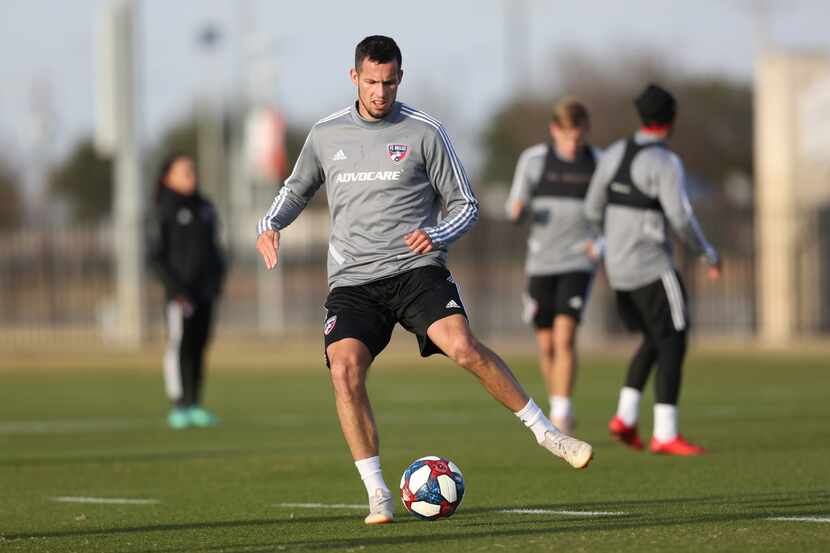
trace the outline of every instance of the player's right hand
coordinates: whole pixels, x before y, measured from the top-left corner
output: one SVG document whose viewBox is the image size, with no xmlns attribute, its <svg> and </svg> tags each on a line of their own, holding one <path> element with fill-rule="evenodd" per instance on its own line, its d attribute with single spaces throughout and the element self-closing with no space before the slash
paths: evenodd
<svg viewBox="0 0 830 553">
<path fill-rule="evenodd" d="M 280 235 L 278 231 L 271 229 L 265 231 L 257 237 L 256 247 L 263 258 L 267 269 L 270 270 L 277 266 Z"/>
<path fill-rule="evenodd" d="M 508 220 L 513 223 L 519 223 L 522 219 L 523 213 L 524 215 L 525 206 L 523 202 L 519 200 L 516 200 L 511 203 L 507 211 Z"/>
<path fill-rule="evenodd" d="M 717 265 L 713 265 L 709 266 L 707 271 L 707 275 L 710 281 L 716 281 L 720 279 L 722 275 L 722 270 L 721 265 L 719 262 Z"/>
</svg>

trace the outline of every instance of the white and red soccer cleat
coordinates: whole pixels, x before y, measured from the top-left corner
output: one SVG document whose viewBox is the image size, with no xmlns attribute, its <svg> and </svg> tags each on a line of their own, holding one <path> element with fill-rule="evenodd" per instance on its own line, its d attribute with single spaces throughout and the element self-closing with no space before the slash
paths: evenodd
<svg viewBox="0 0 830 553">
<path fill-rule="evenodd" d="M 706 450 L 702 447 L 688 442 L 682 435 L 678 435 L 675 439 L 669 441 L 661 442 L 652 437 L 650 448 L 653 453 L 680 456 L 695 456 L 704 454 Z"/>
<path fill-rule="evenodd" d="M 636 425 L 632 426 L 625 425 L 624 421 L 615 415 L 607 425 L 612 437 L 631 448 L 637 450 L 642 450 L 644 446 L 638 434 L 638 430 Z"/>
</svg>

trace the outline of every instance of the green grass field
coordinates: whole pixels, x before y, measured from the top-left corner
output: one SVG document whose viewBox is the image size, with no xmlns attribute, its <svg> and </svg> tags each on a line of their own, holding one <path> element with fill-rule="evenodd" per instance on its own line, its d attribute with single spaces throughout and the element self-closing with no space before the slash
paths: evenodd
<svg viewBox="0 0 830 553">
<path fill-rule="evenodd" d="M 452 519 L 431 523 L 419 522 L 399 508 L 397 524 L 370 528 L 361 524 L 365 511 L 348 505 L 365 503 L 365 493 L 341 437 L 325 369 L 319 366 L 319 351 L 310 351 L 307 364 L 271 371 L 229 366 L 215 372 L 209 382 L 207 402 L 224 420 L 216 429 L 174 432 L 167 429 L 160 373 L 137 369 L 5 371 L 0 379 L 0 550 L 59 552 L 257 552 L 309 550 L 382 551 L 830 551 L 830 362 L 819 356 L 693 355 L 688 363 L 681 415 L 682 431 L 712 450 L 702 458 L 667 458 L 626 450 L 606 437 L 605 425 L 613 410 L 626 359 L 586 356 L 576 398 L 579 435 L 593 442 L 596 459 L 587 471 L 576 471 L 541 450 L 517 420 L 485 395 L 472 378 L 442 360 L 421 361 L 413 354 L 408 365 L 379 358 L 369 383 L 381 432 L 384 473 L 393 487 L 409 462 L 428 453 L 450 457 L 464 470 L 467 487 L 463 505 Z M 509 358 L 528 390 L 543 404 L 544 392 L 532 358 Z M 156 500 L 146 504 L 89 504 L 56 502 L 57 496 Z M 643 434 L 651 437 L 651 392 L 644 402 Z M 818 517 L 826 522 L 780 521 L 776 517 Z M 285 507 L 284 503 L 318 503 L 318 508 Z M 512 509 L 540 510 L 529 514 L 501 512 Z M 579 511 L 570 515 L 546 511 Z"/>
</svg>

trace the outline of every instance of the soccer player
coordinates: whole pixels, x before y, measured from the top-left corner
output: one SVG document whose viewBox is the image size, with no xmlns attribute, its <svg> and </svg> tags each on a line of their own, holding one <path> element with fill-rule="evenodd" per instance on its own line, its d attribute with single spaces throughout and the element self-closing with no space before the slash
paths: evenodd
<svg viewBox="0 0 830 553">
<path fill-rule="evenodd" d="M 381 473 L 378 434 L 366 387 L 367 372 L 374 358 L 386 347 L 396 322 L 416 335 L 422 357 L 441 352 L 472 373 L 495 399 L 514 412 L 531 431 L 539 444 L 577 468 L 586 467 L 592 457 L 592 446 L 558 431 L 531 398 L 527 396 L 504 361 L 472 335 L 459 291 L 447 267 L 447 248 L 473 225 L 478 217 L 478 203 L 444 127 L 431 116 L 395 100 L 403 76 L 401 52 L 392 38 L 371 35 L 357 44 L 351 79 L 357 90 L 357 102 L 318 121 L 310 131 L 294 169 L 258 226 L 257 248 L 269 270 L 277 264 L 280 232 L 297 217 L 320 186 L 326 185 L 331 220 L 328 266 L 329 294 L 325 304 L 327 311 L 323 329 L 325 348 L 341 428 L 369 497 L 368 525 L 393 522 L 394 501 Z"/>
<path fill-rule="evenodd" d="M 147 248 L 150 265 L 161 281 L 166 294 L 166 319 L 168 330 L 168 347 L 164 359 L 164 375 L 166 392 L 174 406 L 168 416 L 168 425 L 174 429 L 211 426 L 217 424 L 217 418 L 201 406 L 201 392 L 204 381 L 203 358 L 210 337 L 215 305 L 223 284 L 226 264 L 217 239 L 219 224 L 216 211 L 210 201 L 199 193 L 193 159 L 186 155 L 174 154 L 163 163 L 157 182 L 155 205 L 150 217 Z"/>
<path fill-rule="evenodd" d="M 618 141 L 606 150 L 593 176 L 585 202 L 585 211 L 588 218 L 599 226 L 604 221 L 606 245 L 605 263 L 610 284 L 615 291 L 620 314 L 627 327 L 642 334 L 643 341 L 630 363 L 625 384 L 620 393 L 617 412 L 608 425 L 612 436 L 634 449 L 643 450 L 637 427 L 640 397 L 653 366 L 657 366 L 653 437 L 650 446 L 651 452 L 675 455 L 697 455 L 704 452 L 703 448 L 687 441 L 678 431 L 677 408 L 689 326 L 686 292 L 673 262 L 672 245 L 668 230 L 669 224 L 692 251 L 702 256 L 709 265 L 708 276 L 713 280 L 720 277 L 720 261 L 717 253 L 704 237 L 687 198 L 683 165 L 665 142 L 671 135 L 676 112 L 676 101 L 668 91 L 652 83 L 634 101 L 642 123 L 640 130 L 632 137 Z"/>
<path fill-rule="evenodd" d="M 550 141 L 527 148 L 519 157 L 507 206 L 508 217 L 516 223 L 529 213 L 531 221 L 525 269 L 528 276 L 528 287 L 525 296 L 525 319 L 534 326 L 539 351 L 540 367 L 550 399 L 550 417 L 554 425 L 566 434 L 572 432 L 573 416 L 571 401 L 577 362 L 575 347 L 577 328 L 588 297 L 596 265 L 597 252 L 591 252 L 591 246 L 598 243 L 593 227 L 584 215 L 584 198 L 600 152 L 586 142 L 590 126 L 588 109 L 576 98 L 564 98 L 555 105 L 549 125 Z"/>
</svg>

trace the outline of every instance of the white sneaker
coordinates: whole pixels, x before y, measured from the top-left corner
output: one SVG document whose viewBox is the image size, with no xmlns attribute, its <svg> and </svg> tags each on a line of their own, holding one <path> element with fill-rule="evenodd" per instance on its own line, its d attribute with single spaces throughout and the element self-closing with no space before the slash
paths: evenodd
<svg viewBox="0 0 830 553">
<path fill-rule="evenodd" d="M 366 525 L 374 525 L 391 523 L 394 519 L 394 501 L 391 492 L 378 488 L 369 500 L 369 512 L 364 521 Z"/>
<path fill-rule="evenodd" d="M 560 432 L 556 433 L 549 431 L 545 433 L 545 437 L 540 445 L 556 456 L 563 459 L 575 468 L 580 469 L 587 467 L 593 457 L 592 446 L 585 442 Z"/>
</svg>

